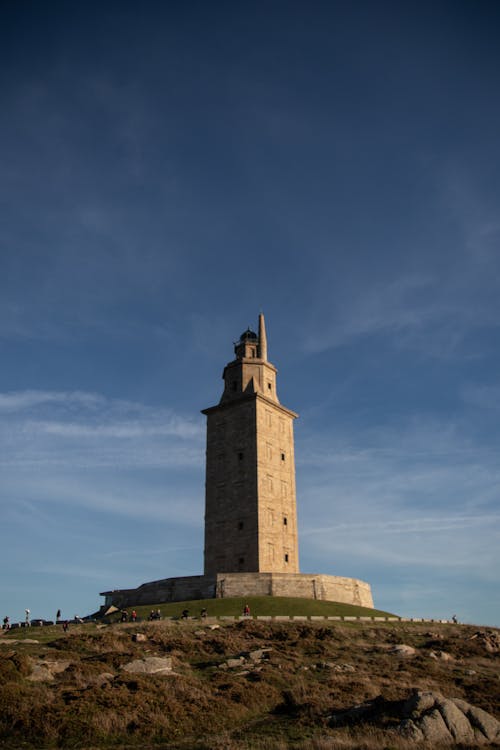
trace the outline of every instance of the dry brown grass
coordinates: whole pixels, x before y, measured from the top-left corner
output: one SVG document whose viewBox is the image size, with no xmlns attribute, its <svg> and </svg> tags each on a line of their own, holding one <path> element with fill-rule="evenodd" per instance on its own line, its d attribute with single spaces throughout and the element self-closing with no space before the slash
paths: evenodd
<svg viewBox="0 0 500 750">
<path fill-rule="evenodd" d="M 406 750 L 409 746 L 403 739 L 380 726 L 330 727 L 330 714 L 382 695 L 388 700 L 401 700 L 413 688 L 438 691 L 449 697 L 460 697 L 498 716 L 499 708 L 499 652 L 487 652 L 482 639 L 473 637 L 475 629 L 463 626 L 400 624 L 387 626 L 301 623 L 267 623 L 247 621 L 211 630 L 194 623 L 154 623 L 137 626 L 111 626 L 104 631 L 85 627 L 62 638 L 55 628 L 53 640 L 39 646 L 20 643 L 9 647 L 2 643 L 0 654 L 0 746 L 9 750 L 20 748 L 153 748 L 229 750 L 390 750 Z M 126 674 L 120 668 L 128 661 L 142 657 L 171 655 L 176 676 L 163 677 Z M 68 659 L 72 665 L 49 683 L 29 683 L 30 660 Z M 220 669 L 224 661 L 259 648 L 271 648 L 267 658 L 257 665 L 247 663 L 237 669 Z M 399 642 L 414 646 L 417 655 L 410 658 L 397 657 L 388 649 Z M 131 633 L 139 630 L 147 636 L 146 642 L 133 643 Z M 430 658 L 431 651 L 448 653 L 451 661 Z"/>
</svg>

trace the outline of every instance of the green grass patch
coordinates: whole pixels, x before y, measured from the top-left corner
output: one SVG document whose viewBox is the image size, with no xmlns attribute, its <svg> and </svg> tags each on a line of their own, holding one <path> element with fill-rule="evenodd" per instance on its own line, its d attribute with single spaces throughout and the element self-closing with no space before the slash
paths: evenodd
<svg viewBox="0 0 500 750">
<path fill-rule="evenodd" d="M 237 617 L 242 615 L 245 604 L 249 605 L 252 617 L 261 616 L 327 616 L 356 617 L 361 616 L 374 617 L 395 616 L 390 613 L 378 610 L 348 604 L 299 598 L 262 596 L 262 597 L 207 599 L 181 602 L 163 603 L 152 605 L 132 607 L 126 607 L 129 616 L 134 608 L 139 619 L 143 620 L 147 619 L 151 611 L 160 609 L 162 617 L 181 617 L 183 610 L 187 608 L 190 617 L 198 617 L 204 607 L 207 611 L 208 616 L 218 617 L 225 616 L 232 616 Z M 119 620 L 121 613 L 115 613 L 112 617 L 113 621 Z"/>
</svg>

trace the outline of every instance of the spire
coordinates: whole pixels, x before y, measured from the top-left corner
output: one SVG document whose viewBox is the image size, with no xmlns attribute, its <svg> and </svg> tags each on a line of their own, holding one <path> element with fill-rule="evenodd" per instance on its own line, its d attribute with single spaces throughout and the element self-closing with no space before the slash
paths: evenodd
<svg viewBox="0 0 500 750">
<path fill-rule="evenodd" d="M 265 325 L 264 314 L 260 312 L 259 317 L 259 330 L 258 334 L 259 338 L 259 354 L 261 359 L 267 361 L 267 342 Z"/>
</svg>

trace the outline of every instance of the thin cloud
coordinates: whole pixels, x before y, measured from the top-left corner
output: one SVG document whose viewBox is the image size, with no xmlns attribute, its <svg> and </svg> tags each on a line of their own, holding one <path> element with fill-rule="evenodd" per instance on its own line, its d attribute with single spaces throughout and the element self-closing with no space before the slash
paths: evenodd
<svg viewBox="0 0 500 750">
<path fill-rule="evenodd" d="M 483 409 L 491 410 L 490 409 L 496 410 L 500 409 L 500 386 L 496 385 L 469 385 L 462 387 L 461 394 L 464 403 Z"/>
<path fill-rule="evenodd" d="M 170 409 L 154 408 L 143 404 L 121 400 L 107 399 L 99 394 L 80 392 L 26 391 L 0 394 L 0 408 L 4 415 L 0 425 L 0 465 L 17 469 L 65 467 L 69 468 L 114 466 L 133 467 L 188 467 L 201 466 L 203 459 L 202 439 L 203 433 L 201 421 L 183 417 Z"/>
<path fill-rule="evenodd" d="M 467 516 L 427 517 L 418 517 L 403 519 L 385 519 L 356 522 L 343 522 L 330 526 L 323 526 L 315 528 L 307 528 L 303 531 L 304 536 L 330 534 L 339 532 L 375 531 L 391 534 L 439 533 L 446 531 L 458 529 L 492 525 L 500 522 L 500 515 L 485 515 L 480 517 L 471 515 Z"/>
<path fill-rule="evenodd" d="M 30 421 L 26 423 L 26 429 L 33 433 L 38 432 L 65 437 L 84 438 L 97 438 L 108 437 L 122 439 L 136 439 L 141 437 L 162 436 L 177 437 L 187 439 L 199 436 L 201 430 L 189 421 L 176 418 L 165 424 L 152 425 L 139 422 L 126 422 L 104 425 L 89 425 L 73 423 L 42 421 Z"/>
<path fill-rule="evenodd" d="M 4 393 L 0 393 L 0 411 L 11 412 L 16 412 L 31 409 L 38 406 L 47 404 L 78 405 L 86 408 L 97 405 L 101 405 L 106 402 L 103 397 L 97 394 L 78 391 L 68 392 L 45 391 L 33 390 L 27 390 L 25 391 L 15 391 Z"/>
</svg>

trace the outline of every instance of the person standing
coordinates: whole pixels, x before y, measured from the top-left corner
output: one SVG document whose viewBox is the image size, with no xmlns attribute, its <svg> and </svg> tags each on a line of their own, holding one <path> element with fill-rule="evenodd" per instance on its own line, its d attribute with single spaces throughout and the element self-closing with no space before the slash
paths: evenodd
<svg viewBox="0 0 500 750">
<path fill-rule="evenodd" d="M 26 627 L 30 627 L 31 624 L 30 619 L 30 610 L 27 608 L 26 607 L 25 614 L 25 623 Z"/>
<path fill-rule="evenodd" d="M 58 609 L 56 615 L 56 624 L 61 618 L 61 611 L 62 610 Z"/>
</svg>

